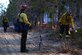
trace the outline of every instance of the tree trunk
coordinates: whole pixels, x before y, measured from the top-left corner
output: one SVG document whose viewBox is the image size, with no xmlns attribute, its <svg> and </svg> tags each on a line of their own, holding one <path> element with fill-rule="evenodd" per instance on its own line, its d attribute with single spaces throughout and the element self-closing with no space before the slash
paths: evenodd
<svg viewBox="0 0 82 55">
<path fill-rule="evenodd" d="M 61 10 L 60 11 L 61 5 L 61 0 L 58 0 L 58 6 L 59 4 L 58 9 L 58 20 L 60 18 L 60 14 Z"/>
<path fill-rule="evenodd" d="M 77 7 L 76 14 L 79 22 L 79 13 L 80 7 L 79 2 L 80 1 L 76 0 L 76 9 Z"/>
</svg>

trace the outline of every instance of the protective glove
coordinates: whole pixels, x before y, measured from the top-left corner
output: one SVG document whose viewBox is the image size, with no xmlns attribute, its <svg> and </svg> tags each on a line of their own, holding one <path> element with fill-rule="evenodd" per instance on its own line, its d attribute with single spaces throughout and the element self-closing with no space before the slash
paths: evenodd
<svg viewBox="0 0 82 55">
<path fill-rule="evenodd" d="M 29 23 L 29 26 L 31 26 L 31 23 Z"/>
<path fill-rule="evenodd" d="M 31 30 L 32 29 L 32 25 L 30 23 L 29 25 L 29 29 Z"/>
</svg>

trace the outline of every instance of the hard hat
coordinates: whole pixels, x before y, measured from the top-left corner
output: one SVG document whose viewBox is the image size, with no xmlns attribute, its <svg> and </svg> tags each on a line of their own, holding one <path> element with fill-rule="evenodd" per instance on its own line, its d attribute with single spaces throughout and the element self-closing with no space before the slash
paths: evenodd
<svg viewBox="0 0 82 55">
<path fill-rule="evenodd" d="M 21 7 L 21 9 L 27 9 L 27 5 L 26 4 L 22 4 Z"/>
</svg>

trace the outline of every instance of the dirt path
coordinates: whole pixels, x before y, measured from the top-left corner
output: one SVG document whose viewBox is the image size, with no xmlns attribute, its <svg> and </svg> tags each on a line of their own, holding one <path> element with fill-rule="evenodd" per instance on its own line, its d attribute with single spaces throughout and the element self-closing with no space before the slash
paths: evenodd
<svg viewBox="0 0 82 55">
<path fill-rule="evenodd" d="M 8 32 L 4 33 L 1 27 L 0 30 L 0 55 L 61 55 L 61 53 L 58 53 L 62 51 L 61 48 L 65 47 L 63 41 L 59 40 L 56 38 L 57 36 L 56 37 L 57 33 L 55 36 L 49 32 L 43 33 L 45 32 L 30 32 L 28 33 L 27 44 L 27 49 L 30 51 L 27 53 L 20 53 L 20 36 L 21 38 L 20 34 L 13 32 Z M 67 53 L 65 54 L 72 55 L 68 53 Z"/>
</svg>

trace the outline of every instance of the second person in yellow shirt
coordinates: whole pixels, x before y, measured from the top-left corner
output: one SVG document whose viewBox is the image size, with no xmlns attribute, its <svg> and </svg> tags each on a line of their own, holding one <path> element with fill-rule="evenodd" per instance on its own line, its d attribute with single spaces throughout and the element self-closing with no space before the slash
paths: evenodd
<svg viewBox="0 0 82 55">
<path fill-rule="evenodd" d="M 60 36 L 62 36 L 65 30 L 66 34 L 66 37 L 69 37 L 69 27 L 71 26 L 72 29 L 74 29 L 74 21 L 72 17 L 69 12 L 67 12 L 65 13 L 61 16 L 59 20 L 60 28 Z"/>
</svg>

